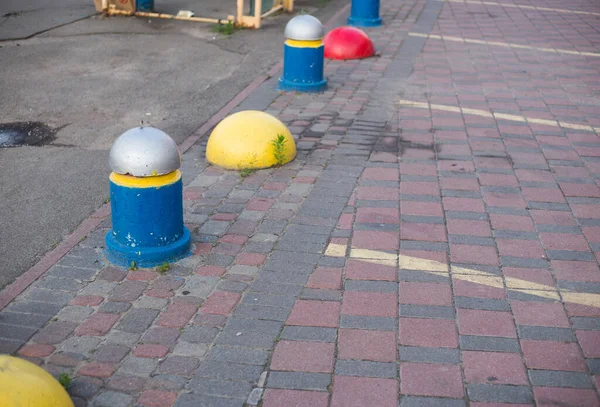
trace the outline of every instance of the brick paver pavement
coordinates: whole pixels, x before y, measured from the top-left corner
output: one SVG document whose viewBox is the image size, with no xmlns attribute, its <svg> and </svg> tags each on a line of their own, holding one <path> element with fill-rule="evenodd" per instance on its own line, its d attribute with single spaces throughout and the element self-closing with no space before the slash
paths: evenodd
<svg viewBox="0 0 600 407">
<path fill-rule="evenodd" d="M 288 406 L 597 406 L 600 371 L 600 99 L 600 5 L 592 0 L 568 2 L 533 0 L 526 3 L 422 0 L 382 1 L 383 27 L 369 30 L 381 57 L 358 61 L 329 61 L 325 66 L 331 89 L 320 95 L 280 94 L 274 90 L 276 77 L 268 81 L 237 108 L 266 110 L 287 123 L 297 139 L 298 158 L 285 167 L 259 171 L 246 177 L 205 165 L 201 143 L 184 155 L 186 224 L 193 230 L 194 253 L 163 274 L 150 270 L 127 271 L 99 261 L 108 219 L 0 313 L 0 349 L 30 359 L 56 375 L 64 371 L 75 377 L 70 389 L 77 406 Z"/>
</svg>

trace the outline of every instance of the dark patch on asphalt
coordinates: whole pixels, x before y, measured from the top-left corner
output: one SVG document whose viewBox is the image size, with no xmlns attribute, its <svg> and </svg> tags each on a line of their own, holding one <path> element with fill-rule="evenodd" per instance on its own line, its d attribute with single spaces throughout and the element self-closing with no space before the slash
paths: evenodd
<svg viewBox="0 0 600 407">
<path fill-rule="evenodd" d="M 39 122 L 28 122 L 16 122 L 0 124 L 0 148 L 4 148 L 24 146 L 42 146 L 50 143 L 56 139 L 56 133 L 61 129 L 54 129 L 43 123 Z"/>
</svg>

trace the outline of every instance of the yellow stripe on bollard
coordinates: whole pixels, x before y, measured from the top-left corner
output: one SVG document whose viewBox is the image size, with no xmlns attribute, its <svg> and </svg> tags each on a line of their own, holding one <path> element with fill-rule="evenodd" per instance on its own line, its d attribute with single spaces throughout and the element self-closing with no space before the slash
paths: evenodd
<svg viewBox="0 0 600 407">
<path fill-rule="evenodd" d="M 110 180 L 117 185 L 126 187 L 143 188 L 159 187 L 172 184 L 180 179 L 182 175 L 180 169 L 167 174 L 158 176 L 144 177 L 136 177 L 129 175 L 125 175 L 112 172 L 110 175 Z"/>
<path fill-rule="evenodd" d="M 323 41 L 321 40 L 309 40 L 305 41 L 301 40 L 297 40 L 287 39 L 285 42 L 286 45 L 297 48 L 317 48 L 323 45 Z"/>
</svg>

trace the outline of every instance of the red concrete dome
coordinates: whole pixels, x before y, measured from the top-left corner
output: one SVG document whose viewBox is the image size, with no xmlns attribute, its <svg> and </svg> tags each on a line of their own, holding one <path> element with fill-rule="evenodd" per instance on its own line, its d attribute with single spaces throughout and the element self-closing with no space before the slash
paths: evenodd
<svg viewBox="0 0 600 407">
<path fill-rule="evenodd" d="M 327 33 L 324 39 L 324 54 L 325 58 L 341 60 L 358 59 L 366 58 L 374 55 L 375 50 L 372 42 L 366 33 L 358 28 L 345 26 L 346 27 L 339 27 Z"/>
</svg>

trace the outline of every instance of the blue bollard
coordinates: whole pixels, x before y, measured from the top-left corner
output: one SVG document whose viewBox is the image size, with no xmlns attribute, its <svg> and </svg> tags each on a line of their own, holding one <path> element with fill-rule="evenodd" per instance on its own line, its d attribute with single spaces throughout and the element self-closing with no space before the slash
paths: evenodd
<svg viewBox="0 0 600 407">
<path fill-rule="evenodd" d="M 180 167 L 181 157 L 175 141 L 162 131 L 151 127 L 139 127 L 127 131 L 116 140 L 110 151 L 110 165 L 113 172 L 110 175 L 110 188 L 112 228 L 106 235 L 107 252 L 106 257 L 112 263 L 123 266 L 150 267 L 177 260 L 189 254 L 191 237 L 188 229 L 183 225 L 183 197 Z"/>
<path fill-rule="evenodd" d="M 382 25 L 382 20 L 379 15 L 380 0 L 352 0 L 350 17 L 347 19 L 349 25 L 360 27 L 372 27 Z"/>
<path fill-rule="evenodd" d="M 323 43 L 324 29 L 319 20 L 309 15 L 294 16 L 288 23 L 285 29 L 284 61 L 283 74 L 279 81 L 278 90 L 305 92 L 321 92 L 327 89 L 327 81 L 324 77 L 324 47 Z"/>
<path fill-rule="evenodd" d="M 153 12 L 154 4 L 154 0 L 136 0 L 136 11 L 147 12 Z"/>
</svg>

